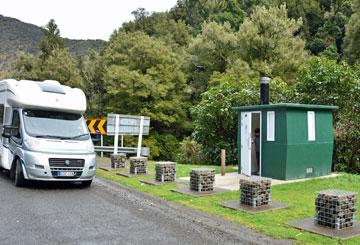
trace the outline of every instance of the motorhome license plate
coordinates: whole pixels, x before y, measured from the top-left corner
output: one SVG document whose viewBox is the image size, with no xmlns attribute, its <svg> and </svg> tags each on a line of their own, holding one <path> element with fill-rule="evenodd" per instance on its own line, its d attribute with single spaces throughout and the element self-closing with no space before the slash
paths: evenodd
<svg viewBox="0 0 360 245">
<path fill-rule="evenodd" d="M 58 171 L 57 174 L 58 177 L 70 177 L 75 176 L 75 172 L 69 171 L 64 172 L 66 171 Z"/>
</svg>

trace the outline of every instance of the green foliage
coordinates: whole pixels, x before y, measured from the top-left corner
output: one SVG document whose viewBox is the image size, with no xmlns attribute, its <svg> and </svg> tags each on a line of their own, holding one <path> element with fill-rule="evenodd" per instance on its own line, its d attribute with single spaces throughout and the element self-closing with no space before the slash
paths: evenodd
<svg viewBox="0 0 360 245">
<path fill-rule="evenodd" d="M 179 151 L 180 144 L 176 137 L 174 135 L 170 134 L 159 134 L 158 136 L 157 134 L 157 139 L 159 146 L 159 154 L 158 158 L 159 160 L 170 161 L 176 161 Z"/>
<path fill-rule="evenodd" d="M 320 53 L 320 55 L 327 58 L 331 60 L 339 60 L 340 57 L 337 51 L 337 49 L 335 45 L 330 45 L 332 46 L 327 47 L 325 50 Z"/>
<path fill-rule="evenodd" d="M 76 87 L 82 87 L 82 79 L 79 72 L 75 59 L 71 55 L 66 49 L 54 49 L 49 57 L 43 60 L 42 58 L 30 55 L 24 54 L 20 56 L 16 62 L 14 67 L 13 78 L 18 79 L 39 80 L 37 81 L 48 80 L 56 80 L 65 85 Z"/>
<path fill-rule="evenodd" d="M 248 18 L 246 18 L 241 26 L 238 34 L 240 46 L 239 50 L 241 59 L 248 63 L 249 67 L 260 74 L 272 77 L 281 76 L 285 81 L 290 82 L 295 76 L 299 66 L 305 61 L 306 53 L 304 50 L 305 43 L 299 36 L 295 36 L 302 24 L 301 19 L 296 20 L 287 18 L 287 11 L 285 5 L 278 7 L 271 7 L 267 9 L 266 7 L 256 7 L 253 14 Z"/>
<path fill-rule="evenodd" d="M 12 72 L 8 70 L 1 71 L 0 69 L 0 80 L 5 79 L 11 78 L 12 76 Z"/>
<path fill-rule="evenodd" d="M 149 36 L 142 32 L 127 33 L 125 32 L 119 32 L 110 42 L 104 52 L 103 59 L 104 72 L 103 77 L 106 93 L 105 98 L 107 106 L 106 111 L 109 112 L 147 115 L 151 117 L 153 128 L 159 132 L 163 132 L 169 129 L 178 129 L 177 133 L 180 134 L 187 130 L 189 126 L 186 110 L 188 106 L 186 100 L 187 87 L 184 74 L 181 69 L 181 64 L 176 54 L 162 41 Z"/>
<path fill-rule="evenodd" d="M 141 31 L 147 34 L 147 35 L 162 39 L 163 41 L 172 46 L 186 46 L 191 39 L 191 28 L 185 24 L 182 20 L 177 21 L 171 18 L 168 13 L 156 13 L 149 15 L 144 9 L 140 8 L 132 12 L 135 17 L 135 21 L 131 21 L 123 24 L 122 31 L 130 32 Z"/>
<path fill-rule="evenodd" d="M 188 52 L 190 53 L 191 57 L 189 61 L 188 68 L 189 79 L 193 89 L 194 97 L 198 98 L 200 94 L 206 90 L 208 86 L 208 82 L 213 72 L 224 72 L 229 64 L 229 63 L 239 47 L 238 41 L 235 33 L 233 32 L 229 23 L 222 24 L 218 24 L 214 22 L 203 24 L 202 33 L 192 40 L 191 44 L 189 45 Z"/>
<path fill-rule="evenodd" d="M 242 22 L 245 14 L 243 10 L 239 1 L 235 0 L 179 0 L 174 8 L 170 12 L 171 16 L 176 20 L 181 20 L 195 29 L 196 32 L 199 33 L 201 29 L 203 23 L 207 21 L 215 21 L 218 23 L 223 23 L 228 22 L 233 29 L 237 30 Z"/>
<path fill-rule="evenodd" d="M 54 20 L 55 19 L 51 19 L 45 27 L 46 28 L 42 29 L 44 35 L 40 42 L 39 46 L 40 48 L 41 54 L 41 58 L 44 59 L 48 58 L 52 53 L 55 50 L 62 49 L 64 48 L 64 44 L 63 40 L 60 35 L 60 30 L 59 30 L 57 25 Z"/>
<path fill-rule="evenodd" d="M 330 60 L 325 58 L 315 57 L 307 62 L 302 68 L 298 75 L 298 80 L 295 91 L 299 102 L 304 103 L 313 104 L 336 105 L 340 107 L 342 112 L 353 107 L 354 99 L 352 96 L 356 96 L 359 91 L 358 84 L 359 82 L 353 69 L 344 62 L 339 64 L 334 60 Z"/>
<path fill-rule="evenodd" d="M 180 144 L 180 149 L 177 157 L 177 161 L 182 163 L 191 164 L 201 164 L 207 162 L 204 155 L 202 153 L 202 146 L 197 143 L 192 137 L 185 137 L 181 143 Z"/>
<path fill-rule="evenodd" d="M 288 9 L 288 14 L 290 18 L 301 18 L 303 21 L 303 26 L 301 27 L 301 31 L 305 38 L 306 42 L 306 48 L 311 51 L 312 54 L 318 55 L 330 46 L 335 45 L 337 52 L 340 57 L 342 54 L 342 45 L 345 32 L 345 26 L 348 21 L 351 14 L 350 4 L 351 0 L 326 0 L 322 1 L 314 0 L 309 0 L 305 1 L 301 0 L 276 0 L 275 4 L 283 4 L 285 3 Z"/>
<path fill-rule="evenodd" d="M 237 69 L 243 72 L 242 78 L 253 78 L 262 75 L 266 75 L 272 77 L 280 77 L 286 82 L 291 83 L 294 79 L 299 66 L 305 61 L 307 55 L 304 49 L 305 43 L 300 37 L 295 35 L 298 32 L 301 25 L 301 20 L 288 19 L 285 6 L 279 7 L 256 7 L 252 15 L 245 19 L 238 32 L 233 32 L 230 25 L 226 23 L 222 25 L 214 22 L 207 23 L 203 25 L 202 33 L 195 37 L 189 46 L 188 52 L 191 54 L 189 65 L 189 79 L 194 91 L 194 97 L 198 98 L 201 93 L 207 90 L 209 85 L 208 81 L 213 76 L 220 73 L 224 73 L 228 69 Z"/>
<path fill-rule="evenodd" d="M 104 108 L 104 102 L 103 97 L 106 91 L 105 90 L 104 83 L 102 79 L 103 68 L 100 56 L 96 51 L 91 51 L 88 55 L 81 58 L 79 64 L 80 74 L 84 81 L 83 89 L 85 94 L 87 98 L 87 117 L 105 117 Z"/>
<path fill-rule="evenodd" d="M 172 134 L 163 133 L 159 133 L 155 130 L 150 131 L 150 135 L 143 138 L 143 145 L 150 148 L 150 154 L 149 159 L 154 159 L 164 161 L 176 161 L 178 155 L 180 151 L 180 144 L 176 137 Z M 128 136 L 124 138 L 124 145 L 136 147 L 138 138 L 134 136 Z"/>
<path fill-rule="evenodd" d="M 259 100 L 259 81 L 254 79 L 242 80 L 237 79 L 233 73 L 222 77 L 218 86 L 211 87 L 208 91 L 202 94 L 201 102 L 192 109 L 194 121 L 194 137 L 197 142 L 202 145 L 202 153 L 214 163 L 219 163 L 220 150 L 225 148 L 226 152 L 227 162 L 235 164 L 237 159 L 236 151 L 237 147 L 236 143 L 237 119 L 236 114 L 232 107 L 240 105 L 246 105 L 257 104 Z M 271 83 L 271 99 L 274 103 L 282 101 L 286 101 L 287 84 L 279 79 L 274 79 Z"/>
<path fill-rule="evenodd" d="M 344 49 L 346 60 L 351 64 L 353 64 L 357 62 L 360 62 L 360 12 L 360 0 L 354 0 L 353 3 L 353 12 L 354 12 L 351 17 L 348 24 L 346 26 L 346 34 L 344 42 Z"/>
<path fill-rule="evenodd" d="M 356 109 L 352 112 L 346 114 L 342 116 L 340 121 L 337 125 L 336 130 L 336 137 L 334 143 L 334 152 L 335 152 L 333 161 L 335 164 L 335 170 L 340 171 L 347 171 L 345 172 L 360 174 L 360 131 L 359 127 L 360 123 L 360 117 L 359 115 L 360 111 L 360 107 L 359 102 L 357 102 Z"/>
<path fill-rule="evenodd" d="M 360 173 L 360 146 L 359 142 L 360 130 L 360 75 L 351 67 L 344 62 L 339 64 L 335 61 L 324 58 L 312 58 L 302 69 L 299 74 L 298 80 L 295 91 L 298 102 L 305 103 L 335 105 L 339 105 L 339 111 L 335 113 L 335 142 L 334 157 L 335 169 L 349 172 Z"/>
</svg>

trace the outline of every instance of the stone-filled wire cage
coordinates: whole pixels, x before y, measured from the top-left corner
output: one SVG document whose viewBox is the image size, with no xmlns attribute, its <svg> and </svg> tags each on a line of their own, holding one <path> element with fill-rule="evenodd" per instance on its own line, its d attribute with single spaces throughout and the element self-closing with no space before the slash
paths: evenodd
<svg viewBox="0 0 360 245">
<path fill-rule="evenodd" d="M 269 204 L 271 200 L 271 180 L 272 179 L 255 176 L 250 176 L 252 177 L 244 177 L 240 178 L 240 203 L 244 205 L 252 206 L 253 207 L 257 207 Z"/>
<path fill-rule="evenodd" d="M 112 154 L 110 155 L 111 159 L 111 168 L 125 168 L 126 166 L 126 154 L 124 153 L 119 153 L 117 154 Z"/>
<path fill-rule="evenodd" d="M 214 187 L 215 175 L 215 169 L 207 168 L 195 168 L 191 170 L 190 175 L 190 190 L 201 192 L 213 191 Z"/>
<path fill-rule="evenodd" d="M 327 227 L 334 229 L 339 230 L 343 229 L 347 227 L 351 227 L 354 225 L 355 219 L 357 197 L 357 193 L 339 190 L 325 190 L 317 193 L 317 196 L 315 200 L 315 207 L 316 211 L 315 218 L 315 224 Z"/>
<path fill-rule="evenodd" d="M 174 162 L 156 162 L 155 165 L 155 180 L 161 182 L 174 182 L 176 178 L 176 163 Z"/>
<path fill-rule="evenodd" d="M 145 157 L 130 157 L 130 173 L 133 174 L 137 175 L 138 174 L 146 174 L 147 172 L 147 158 Z"/>
</svg>

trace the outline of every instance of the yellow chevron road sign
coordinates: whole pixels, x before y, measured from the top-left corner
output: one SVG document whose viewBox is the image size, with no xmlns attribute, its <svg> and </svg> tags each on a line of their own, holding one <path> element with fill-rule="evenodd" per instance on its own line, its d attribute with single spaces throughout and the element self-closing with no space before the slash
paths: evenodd
<svg viewBox="0 0 360 245">
<path fill-rule="evenodd" d="M 105 119 L 91 118 L 93 119 L 86 119 L 86 123 L 88 127 L 90 134 L 97 134 L 106 135 L 107 133 L 107 120 Z"/>
</svg>

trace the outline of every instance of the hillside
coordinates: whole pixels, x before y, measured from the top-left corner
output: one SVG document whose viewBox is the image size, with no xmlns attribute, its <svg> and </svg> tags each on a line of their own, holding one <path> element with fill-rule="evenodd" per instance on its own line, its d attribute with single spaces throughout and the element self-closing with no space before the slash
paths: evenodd
<svg viewBox="0 0 360 245">
<path fill-rule="evenodd" d="M 0 15 L 0 71 L 10 67 L 20 53 L 24 52 L 28 53 L 35 54 L 39 51 L 38 44 L 43 35 L 41 30 L 42 28 L 35 25 L 23 22 L 14 18 L 4 16 Z M 89 49 L 93 49 L 98 50 L 102 47 L 105 41 L 101 40 L 76 40 L 64 38 L 65 45 L 70 51 L 73 55 L 78 57 L 84 55 Z"/>
</svg>

